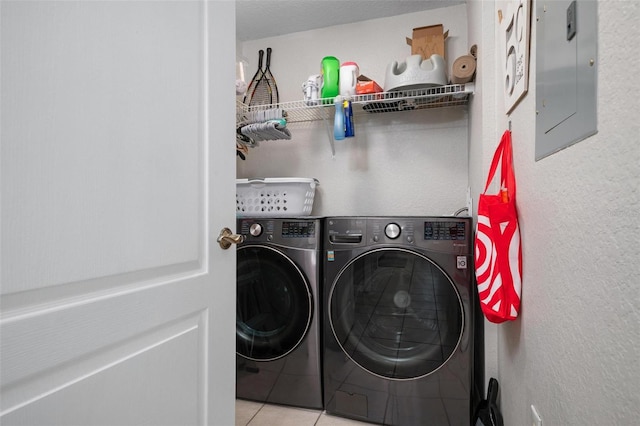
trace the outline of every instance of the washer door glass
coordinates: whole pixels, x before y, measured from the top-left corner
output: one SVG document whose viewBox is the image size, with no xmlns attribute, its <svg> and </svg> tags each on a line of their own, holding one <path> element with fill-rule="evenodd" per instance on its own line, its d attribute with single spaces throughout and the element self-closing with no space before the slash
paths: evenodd
<svg viewBox="0 0 640 426">
<path fill-rule="evenodd" d="M 236 325 L 236 352 L 246 358 L 259 361 L 273 360 L 285 356 L 297 347 L 306 334 L 312 318 L 312 295 L 306 278 L 293 261 L 275 249 L 264 246 L 245 246 L 237 249 L 237 302 Z"/>
<path fill-rule="evenodd" d="M 369 372 L 387 378 L 400 380 L 418 378 L 436 371 L 452 356 L 462 338 L 463 320 L 463 310 L 459 294 L 449 277 L 434 263 L 425 256 L 404 249 L 380 249 L 367 252 L 352 260 L 339 274 L 332 287 L 329 298 L 330 325 L 340 347 L 354 362 Z"/>
</svg>

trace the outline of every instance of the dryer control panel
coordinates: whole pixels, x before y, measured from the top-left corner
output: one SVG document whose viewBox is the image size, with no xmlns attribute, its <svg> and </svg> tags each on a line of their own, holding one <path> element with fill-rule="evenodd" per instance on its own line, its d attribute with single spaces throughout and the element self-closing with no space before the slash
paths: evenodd
<svg viewBox="0 0 640 426">
<path fill-rule="evenodd" d="M 283 238 L 311 238 L 316 237 L 316 226 L 315 222 L 311 221 L 282 221 L 282 230 L 281 234 Z"/>
<path fill-rule="evenodd" d="M 238 232 L 245 236 L 245 244 L 265 243 L 295 248 L 316 249 L 320 248 L 321 236 L 321 221 L 317 219 L 251 218 L 240 218 L 237 225 Z"/>
</svg>

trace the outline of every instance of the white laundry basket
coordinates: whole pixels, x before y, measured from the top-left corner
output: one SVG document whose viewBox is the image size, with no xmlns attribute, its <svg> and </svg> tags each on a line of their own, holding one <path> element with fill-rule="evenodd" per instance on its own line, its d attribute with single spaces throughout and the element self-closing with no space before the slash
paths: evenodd
<svg viewBox="0 0 640 426">
<path fill-rule="evenodd" d="M 308 216 L 312 211 L 316 187 L 319 183 L 318 179 L 310 178 L 254 178 L 250 179 L 236 179 L 236 211 L 238 217 L 254 217 L 258 216 L 283 217 Z"/>
</svg>

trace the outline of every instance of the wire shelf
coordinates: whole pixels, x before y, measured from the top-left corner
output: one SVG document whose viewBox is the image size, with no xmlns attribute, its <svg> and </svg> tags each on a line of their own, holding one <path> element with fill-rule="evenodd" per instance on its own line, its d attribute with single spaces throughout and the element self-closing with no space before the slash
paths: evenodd
<svg viewBox="0 0 640 426">
<path fill-rule="evenodd" d="M 469 83 L 426 88 L 350 96 L 352 104 L 354 115 L 374 113 L 384 113 L 413 110 L 462 106 L 468 105 L 469 97 L 475 90 L 474 83 Z M 313 105 L 303 100 L 269 105 L 249 106 L 237 101 L 237 123 L 248 123 L 261 120 L 254 117 L 260 117 L 264 114 L 272 114 L 276 117 L 281 116 L 287 119 L 287 123 L 306 122 L 332 118 L 334 112 L 333 105 L 333 99 L 322 99 L 315 101 L 318 105 Z"/>
</svg>

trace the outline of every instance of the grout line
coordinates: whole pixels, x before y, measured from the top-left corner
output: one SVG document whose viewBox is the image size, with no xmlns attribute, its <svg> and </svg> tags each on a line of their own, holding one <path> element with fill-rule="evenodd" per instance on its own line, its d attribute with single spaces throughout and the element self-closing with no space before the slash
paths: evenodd
<svg viewBox="0 0 640 426">
<path fill-rule="evenodd" d="M 260 406 L 253 414 L 250 418 L 243 426 L 249 426 L 250 423 L 254 420 L 257 415 L 265 405 L 263 402 Z M 237 404 L 237 400 L 236 398 L 236 402 Z"/>
<path fill-rule="evenodd" d="M 263 402 L 248 422 L 246 426 L 248 426 L 256 417 L 259 412 L 264 408 L 265 404 Z"/>
<path fill-rule="evenodd" d="M 318 414 L 318 416 L 312 426 L 314 426 L 318 425 L 318 424 L 320 420 L 321 414 L 322 416 L 322 411 L 319 411 Z"/>
</svg>

